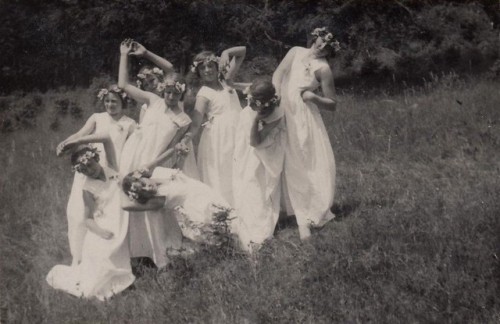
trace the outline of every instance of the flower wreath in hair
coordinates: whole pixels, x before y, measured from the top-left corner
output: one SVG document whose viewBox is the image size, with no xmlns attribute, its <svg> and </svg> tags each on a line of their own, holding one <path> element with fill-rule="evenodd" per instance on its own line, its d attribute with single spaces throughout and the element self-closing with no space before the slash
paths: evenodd
<svg viewBox="0 0 500 324">
<path fill-rule="evenodd" d="M 139 198 L 139 194 L 142 189 L 142 184 L 141 184 L 137 182 L 133 182 L 130 188 L 126 193 L 130 200 L 138 200 Z M 145 176 L 143 174 L 149 172 L 149 170 L 144 168 L 145 169 L 139 169 L 134 171 L 131 175 L 131 177 L 138 180 Z"/>
<path fill-rule="evenodd" d="M 328 31 L 326 27 L 323 27 L 319 28 L 315 28 L 311 34 L 313 36 L 320 37 L 323 41 L 325 45 L 323 46 L 331 46 L 335 52 L 339 51 L 341 49 L 340 47 L 340 43 L 335 39 L 333 34 Z"/>
<path fill-rule="evenodd" d="M 137 74 L 137 76 L 138 80 L 136 82 L 138 87 L 141 88 L 143 80 L 145 80 L 146 79 L 148 75 L 152 75 L 160 79 L 162 79 L 164 75 L 164 74 L 163 70 L 157 67 L 152 68 L 154 69 L 145 68 L 142 72 L 142 73 Z"/>
<path fill-rule="evenodd" d="M 220 66 L 220 57 L 214 55 L 210 55 L 203 60 L 195 61 L 192 64 L 191 68 L 191 72 L 195 73 L 198 66 L 198 65 L 203 64 L 201 63 L 207 64 L 211 62 L 215 62 L 219 67 L 219 74 L 218 76 L 220 80 L 223 80 L 228 70 L 230 63 L 226 63 L 224 66 Z"/>
<path fill-rule="evenodd" d="M 97 97 L 100 101 L 103 101 L 105 96 L 109 94 L 110 93 L 115 93 L 120 96 L 123 100 L 126 100 L 127 98 L 127 94 L 121 89 L 117 87 L 119 86 L 114 86 L 109 89 L 105 88 L 103 88 L 98 92 Z"/>
<path fill-rule="evenodd" d="M 93 159 L 97 162 L 99 162 L 99 156 L 97 148 L 90 145 L 87 145 L 81 148 L 86 150 L 86 152 L 80 155 L 71 169 L 75 172 L 80 172 L 81 174 L 83 167 L 89 166 L 88 165 L 91 159 Z"/>
<path fill-rule="evenodd" d="M 186 85 L 185 83 L 181 83 L 177 81 L 173 82 L 174 81 L 166 81 L 162 82 L 159 82 L 157 86 L 157 91 L 162 92 L 166 89 L 167 86 L 173 86 L 176 90 L 179 93 L 183 93 L 186 89 Z"/>
<path fill-rule="evenodd" d="M 249 105 L 253 103 L 257 107 L 264 107 L 266 108 L 273 107 L 273 108 L 279 104 L 280 100 L 280 98 L 276 95 L 275 95 L 270 99 L 266 101 L 257 100 L 249 93 L 248 92 L 246 96 L 247 104 Z"/>
</svg>

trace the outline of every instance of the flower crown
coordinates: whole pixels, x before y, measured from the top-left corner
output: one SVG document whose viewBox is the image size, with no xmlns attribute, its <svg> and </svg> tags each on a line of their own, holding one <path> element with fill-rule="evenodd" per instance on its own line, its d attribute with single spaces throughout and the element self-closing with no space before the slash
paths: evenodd
<svg viewBox="0 0 500 324">
<path fill-rule="evenodd" d="M 247 94 L 246 99 L 249 106 L 252 102 L 253 103 L 258 107 L 273 107 L 279 104 L 280 99 L 279 98 L 277 95 L 275 95 L 270 99 L 268 101 L 264 102 L 260 100 L 256 100 L 251 94 Z"/>
<path fill-rule="evenodd" d="M 110 93 L 114 93 L 118 94 L 121 98 L 125 100 L 127 98 L 127 94 L 121 89 L 116 86 L 114 86 L 109 89 L 103 88 L 98 92 L 97 97 L 100 101 L 103 101 L 105 96 L 109 94 Z"/>
<path fill-rule="evenodd" d="M 99 160 L 99 155 L 97 150 L 98 149 L 94 147 L 89 145 L 81 149 L 86 149 L 86 152 L 80 155 L 77 159 L 75 164 L 73 165 L 72 170 L 75 172 L 79 172 L 81 173 L 84 168 L 84 167 L 88 166 L 89 163 L 92 158 L 98 162 Z"/>
<path fill-rule="evenodd" d="M 157 87 L 157 91 L 162 92 L 166 89 L 167 86 L 171 86 L 175 87 L 175 88 L 178 93 L 182 93 L 184 92 L 186 88 L 186 84 L 185 83 L 181 83 L 177 81 L 173 82 L 174 81 L 166 81 L 158 83 Z"/>
<path fill-rule="evenodd" d="M 198 66 L 199 65 L 203 63 L 207 64 L 211 62 L 214 62 L 218 64 L 220 63 L 220 57 L 216 56 L 212 54 L 204 59 L 204 60 L 193 61 L 191 68 L 191 72 L 195 73 Z"/>
<path fill-rule="evenodd" d="M 322 27 L 320 28 L 315 28 L 312 33 L 310 34 L 314 36 L 319 37 L 323 40 L 325 45 L 323 46 L 331 46 L 335 52 L 339 51 L 341 49 L 340 47 L 340 43 L 334 38 L 333 34 L 328 31 L 326 27 Z"/>
<path fill-rule="evenodd" d="M 142 72 L 138 74 L 137 75 L 138 80 L 136 81 L 137 85 L 140 88 L 142 85 L 142 81 L 140 80 L 145 80 L 149 74 L 150 75 L 151 75 L 161 79 L 162 77 L 163 79 L 164 74 L 163 70 L 157 67 L 155 67 L 152 69 L 146 68 L 142 70 Z"/>
</svg>

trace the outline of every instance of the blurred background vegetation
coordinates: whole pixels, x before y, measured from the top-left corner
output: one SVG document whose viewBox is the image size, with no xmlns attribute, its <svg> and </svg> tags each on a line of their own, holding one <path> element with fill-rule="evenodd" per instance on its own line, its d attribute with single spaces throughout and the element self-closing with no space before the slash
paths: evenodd
<svg viewBox="0 0 500 324">
<path fill-rule="evenodd" d="M 390 85 L 395 90 L 411 85 L 424 83 L 432 75 L 452 72 L 462 75 L 486 73 L 491 77 L 498 77 L 500 68 L 499 39 L 500 9 L 497 0 L 467 1 L 440 1 L 393 0 L 381 1 L 341 0 L 320 1 L 254 0 L 239 1 L 209 0 L 181 0 L 158 1 L 142 0 L 44 0 L 20 0 L 16 1 L 1 1 L 0 12 L 4 22 L 0 25 L 0 42 L 2 49 L 0 60 L 0 75 L 1 91 L 4 95 L 16 90 L 29 91 L 62 87 L 89 86 L 93 78 L 102 74 L 109 74 L 114 77 L 117 73 L 119 42 L 126 37 L 134 38 L 156 53 L 170 59 L 183 73 L 189 65 L 194 54 L 202 49 L 222 50 L 230 45 L 247 45 L 248 56 L 240 78 L 249 80 L 257 75 L 269 75 L 291 46 L 306 45 L 308 33 L 312 28 L 325 25 L 330 27 L 341 42 L 343 50 L 332 60 L 338 88 L 358 90 Z"/>
</svg>

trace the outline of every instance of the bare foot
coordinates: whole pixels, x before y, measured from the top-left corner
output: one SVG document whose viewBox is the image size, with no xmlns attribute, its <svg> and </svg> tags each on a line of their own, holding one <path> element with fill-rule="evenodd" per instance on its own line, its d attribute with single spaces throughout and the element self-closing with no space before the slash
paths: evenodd
<svg viewBox="0 0 500 324">
<path fill-rule="evenodd" d="M 299 231 L 299 235 L 301 240 L 304 241 L 310 238 L 311 236 L 311 231 L 309 225 L 299 225 L 298 227 Z"/>
</svg>

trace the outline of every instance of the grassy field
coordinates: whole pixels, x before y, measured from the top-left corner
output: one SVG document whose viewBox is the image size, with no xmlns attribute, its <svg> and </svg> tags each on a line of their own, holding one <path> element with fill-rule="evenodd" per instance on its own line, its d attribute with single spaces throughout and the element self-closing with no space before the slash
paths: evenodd
<svg viewBox="0 0 500 324">
<path fill-rule="evenodd" d="M 66 233 L 65 208 L 72 179 L 69 161 L 57 158 L 54 151 L 58 142 L 77 129 L 94 109 L 85 90 L 29 94 L 24 100 L 42 101 L 34 128 L 3 134 L 0 141 L 2 173 L 0 179 L 1 323 L 16 323 L 365 323 L 500 323 L 500 221 L 500 95 L 498 83 L 481 80 L 463 82 L 454 78 L 443 78 L 428 83 L 421 90 L 410 89 L 397 96 L 380 95 L 368 98 L 340 93 L 341 102 L 335 114 L 323 113 L 337 160 L 336 221 L 329 223 L 306 243 L 301 244 L 295 224 L 285 224 L 278 229 L 274 240 L 265 245 L 258 255 L 250 258 L 235 251 L 225 254 L 210 250 L 175 259 L 167 271 L 158 274 L 153 270 L 146 269 L 133 288 L 107 302 L 82 300 L 52 289 L 45 283 L 45 276 L 53 265 L 70 262 Z M 82 107 L 83 119 L 72 118 L 71 113 L 60 112 L 63 98 L 74 102 L 74 107 Z"/>
</svg>

